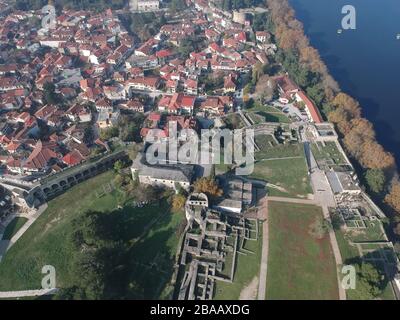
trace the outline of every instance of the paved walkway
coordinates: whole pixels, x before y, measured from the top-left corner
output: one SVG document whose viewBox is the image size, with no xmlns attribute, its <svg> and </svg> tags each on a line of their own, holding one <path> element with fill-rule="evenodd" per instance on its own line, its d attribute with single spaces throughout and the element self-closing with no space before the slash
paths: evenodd
<svg viewBox="0 0 400 320">
<path fill-rule="evenodd" d="M 291 198 L 285 197 L 272 196 L 268 196 L 268 200 L 271 201 L 283 202 L 294 203 L 302 204 L 317 205 L 317 204 L 314 200 L 306 199 Z"/>
<path fill-rule="evenodd" d="M 56 288 L 52 288 L 54 289 L 46 289 L 30 290 L 14 291 L 0 292 L 0 299 L 4 299 L 8 298 L 13 299 L 11 298 L 31 297 L 56 294 L 55 293 L 59 290 Z"/>
<path fill-rule="evenodd" d="M 272 158 L 258 159 L 255 161 L 269 161 L 282 160 L 297 159 L 301 159 L 304 157 L 298 156 L 293 156 L 291 157 L 282 157 Z"/>
<path fill-rule="evenodd" d="M 261 260 L 259 277 L 258 294 L 258 300 L 265 300 L 266 294 L 267 272 L 268 263 L 269 245 L 269 236 L 268 213 L 268 197 L 264 196 L 260 210 L 262 211 L 262 216 L 260 217 L 263 221 L 262 244 L 262 253 Z"/>
<path fill-rule="evenodd" d="M 335 233 L 333 229 L 332 228 L 329 232 L 329 236 L 331 245 L 333 251 L 336 264 L 337 268 L 337 277 L 339 293 L 339 299 L 342 300 L 346 300 L 346 293 L 344 289 L 341 284 L 340 274 L 340 270 L 339 269 L 342 265 L 343 263 L 339 247 L 337 241 Z M 325 204 L 322 206 L 324 217 L 324 218 L 330 222 L 331 222 L 331 220 L 328 208 Z"/>
<path fill-rule="evenodd" d="M 46 203 L 41 206 L 38 209 L 35 213 L 27 215 L 28 214 L 18 214 L 13 217 L 21 216 L 26 217 L 28 220 L 17 232 L 10 240 L 0 240 L 0 262 L 6 253 L 22 236 L 27 230 L 36 220 L 47 208 L 47 203 Z M 11 222 L 12 220 L 11 218 L 7 223 L 7 224 Z M 8 225 L 4 225 L 5 228 Z"/>
</svg>

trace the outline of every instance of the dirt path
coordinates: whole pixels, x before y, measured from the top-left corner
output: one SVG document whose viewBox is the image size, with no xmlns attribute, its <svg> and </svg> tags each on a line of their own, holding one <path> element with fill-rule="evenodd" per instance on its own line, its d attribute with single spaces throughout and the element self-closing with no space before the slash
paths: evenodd
<svg viewBox="0 0 400 320">
<path fill-rule="evenodd" d="M 329 236 L 337 268 L 340 268 L 343 264 L 343 263 L 340 250 L 337 241 L 335 233 L 333 229 L 332 228 L 329 232 Z M 341 283 L 341 279 L 339 275 L 339 269 L 338 272 L 337 278 L 338 282 L 339 298 L 341 300 L 346 300 L 346 293 Z M 330 222 L 331 222 L 329 211 L 327 206 L 322 206 L 324 217 L 326 219 Z"/>
<path fill-rule="evenodd" d="M 261 201 L 262 204 L 260 209 L 262 213 L 261 219 L 263 220 L 262 246 L 262 254 L 261 259 L 259 279 L 258 292 L 258 300 L 265 300 L 266 292 L 267 271 L 268 263 L 269 241 L 269 237 L 268 214 L 268 199 L 266 195 Z"/>
<path fill-rule="evenodd" d="M 304 199 L 290 198 L 273 196 L 269 196 L 268 199 L 270 201 L 284 202 L 291 203 L 305 204 L 314 205 L 318 205 L 314 200 Z"/>
<path fill-rule="evenodd" d="M 254 300 L 257 298 L 258 284 L 258 278 L 256 275 L 249 284 L 244 288 L 242 290 L 239 297 L 239 300 Z"/>
</svg>

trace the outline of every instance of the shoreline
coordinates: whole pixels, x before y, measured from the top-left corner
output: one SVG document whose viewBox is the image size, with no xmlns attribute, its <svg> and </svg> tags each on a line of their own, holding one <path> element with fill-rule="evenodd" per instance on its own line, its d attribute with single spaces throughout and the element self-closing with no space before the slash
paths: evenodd
<svg viewBox="0 0 400 320">
<path fill-rule="evenodd" d="M 375 46 L 371 48 L 372 53 L 360 56 L 359 64 L 363 66 L 371 65 L 371 57 L 377 54 L 381 54 L 377 60 L 377 64 L 371 67 L 365 75 L 357 73 L 357 67 L 352 67 L 349 57 L 357 53 L 358 46 L 353 45 L 353 41 L 357 41 L 357 45 L 364 46 L 368 44 L 364 35 L 371 31 L 372 27 L 365 26 L 365 22 L 372 23 L 372 17 L 368 16 L 371 10 L 358 4 L 361 17 L 364 21 L 358 22 L 362 30 L 351 30 L 343 36 L 336 34 L 335 30 L 331 30 L 334 25 L 332 18 L 323 25 L 324 17 L 334 9 L 338 14 L 342 4 L 327 4 L 327 8 L 319 4 L 315 8 L 309 6 L 309 1 L 295 0 L 288 0 L 295 12 L 296 18 L 303 24 L 305 35 L 310 39 L 310 44 L 318 50 L 322 60 L 327 66 L 331 74 L 340 85 L 341 91 L 353 97 L 360 102 L 363 117 L 369 120 L 374 126 L 378 142 L 389 152 L 393 154 L 398 168 L 400 167 L 400 148 L 399 131 L 394 121 L 397 116 L 392 106 L 395 100 L 393 90 L 392 81 L 372 81 L 360 79 L 365 76 L 369 79 L 376 74 L 376 80 L 386 78 L 388 62 L 384 62 L 385 56 Z M 391 66 L 394 62 L 392 56 L 398 54 L 396 40 L 394 35 L 391 42 L 387 42 L 393 30 L 390 29 L 376 45 L 380 46 L 388 44 L 388 57 Z M 397 70 L 400 65 L 395 64 L 393 70 Z M 382 26 L 376 30 L 382 32 Z M 339 50 L 339 44 L 344 44 Z M 386 8 L 392 8 L 389 4 Z M 356 31 L 361 34 L 355 35 Z M 387 86 L 387 91 L 383 89 Z"/>
<path fill-rule="evenodd" d="M 397 203 L 391 203 L 388 198 L 398 181 L 398 168 L 392 154 L 385 150 L 381 144 L 376 140 L 376 132 L 372 124 L 365 118 L 361 114 L 361 108 L 358 102 L 343 92 L 337 83 L 333 78 L 325 62 L 321 57 L 318 50 L 311 45 L 307 36 L 304 31 L 303 23 L 296 18 L 296 13 L 293 7 L 288 0 L 266 0 L 266 4 L 269 10 L 270 18 L 274 27 L 274 35 L 279 49 L 285 54 L 289 54 L 293 51 L 297 51 L 299 56 L 305 51 L 308 50 L 309 55 L 312 55 L 312 62 L 317 65 L 314 69 L 306 64 L 312 65 L 309 61 L 301 62 L 300 56 L 298 63 L 303 65 L 321 76 L 325 97 L 323 106 L 312 98 L 325 118 L 334 124 L 340 138 L 340 142 L 350 160 L 355 163 L 355 167 L 359 173 L 360 178 L 369 170 L 380 170 L 384 171 L 386 177 L 384 194 L 377 196 L 368 191 L 368 193 L 379 206 L 382 207 L 387 215 L 392 218 L 399 214 L 399 208 L 396 207 Z M 348 150 L 349 141 L 349 135 L 353 134 L 358 124 L 362 124 L 366 128 L 370 136 L 366 136 L 361 130 L 357 134 L 365 140 L 360 139 L 365 145 L 365 150 L 359 153 L 359 157 L 357 157 Z M 375 153 L 368 154 L 369 143 L 373 143 Z M 307 91 L 311 87 L 298 84 Z M 363 180 L 362 185 L 368 189 L 368 187 Z M 294 75 L 285 67 L 290 76 Z M 295 27 L 288 26 L 291 22 Z"/>
</svg>

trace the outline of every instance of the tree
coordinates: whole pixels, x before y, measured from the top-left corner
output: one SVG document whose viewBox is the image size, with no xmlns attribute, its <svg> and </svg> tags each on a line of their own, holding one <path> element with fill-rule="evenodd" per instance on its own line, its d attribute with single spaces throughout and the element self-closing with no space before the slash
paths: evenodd
<svg viewBox="0 0 400 320">
<path fill-rule="evenodd" d="M 393 231 L 395 235 L 399 237 L 400 235 L 400 223 L 396 223 L 393 228 Z M 399 250 L 400 248 L 400 243 L 397 243 Z M 400 249 L 399 252 L 400 254 Z"/>
<path fill-rule="evenodd" d="M 108 140 L 115 137 L 118 137 L 119 131 L 118 127 L 113 127 L 115 126 L 108 128 L 107 128 L 100 131 L 100 138 L 103 140 Z"/>
<path fill-rule="evenodd" d="M 83 137 L 84 143 L 85 143 L 89 145 L 93 143 L 94 135 L 94 131 L 92 126 L 87 126 L 84 131 L 84 139 Z"/>
<path fill-rule="evenodd" d="M 159 187 L 157 187 L 150 185 L 144 185 L 136 183 L 133 180 L 133 183 L 127 191 L 137 202 L 156 201 L 154 200 L 160 199 L 160 194 L 162 193 L 163 189 Z"/>
<path fill-rule="evenodd" d="M 169 5 L 170 10 L 175 13 L 181 11 L 179 10 L 183 10 L 186 6 L 185 1 L 183 0 L 171 0 L 171 1 Z"/>
<path fill-rule="evenodd" d="M 332 214 L 331 219 L 332 228 L 335 230 L 341 230 L 345 223 L 341 215 L 342 214 L 335 212 L 337 213 Z"/>
<path fill-rule="evenodd" d="M 335 110 L 330 113 L 329 112 L 328 119 L 329 121 L 335 124 L 339 131 L 342 135 L 345 135 L 349 133 L 352 127 L 351 124 L 351 119 L 348 112 L 342 108 L 336 108 Z"/>
<path fill-rule="evenodd" d="M 356 299 L 369 300 L 373 299 L 379 296 L 381 292 L 381 289 L 383 277 L 380 273 L 372 264 L 368 263 L 362 263 L 356 265 L 357 282 L 356 283 L 356 290 L 351 290 L 351 297 Z"/>
<path fill-rule="evenodd" d="M 175 194 L 172 199 L 172 207 L 174 211 L 179 211 L 184 207 L 186 200 L 185 196 L 181 194 Z"/>
<path fill-rule="evenodd" d="M 338 107 L 341 107 L 349 112 L 353 118 L 359 118 L 361 115 L 361 109 L 358 103 L 358 102 L 348 95 L 342 92 L 338 94 L 337 95 L 333 100 L 333 104 Z"/>
<path fill-rule="evenodd" d="M 249 82 L 244 88 L 243 93 L 244 95 L 248 95 L 254 92 L 255 88 L 254 84 L 251 82 Z"/>
<path fill-rule="evenodd" d="M 350 123 L 351 128 L 344 138 L 344 142 L 346 149 L 350 152 L 353 157 L 357 159 L 361 159 L 363 155 L 363 146 L 365 142 L 370 141 L 375 139 L 375 133 L 372 124 L 367 120 L 362 118 L 353 119 Z"/>
<path fill-rule="evenodd" d="M 386 180 L 385 175 L 382 169 L 368 169 L 365 174 L 364 176 L 369 190 L 379 195 L 383 193 Z"/>
<path fill-rule="evenodd" d="M 318 106 L 322 104 L 325 98 L 325 94 L 324 89 L 320 83 L 319 83 L 312 86 L 309 86 L 306 91 L 308 95 Z"/>
<path fill-rule="evenodd" d="M 274 80 L 268 76 L 266 75 L 262 75 L 257 82 L 253 96 L 260 102 L 264 102 L 264 100 L 271 100 L 274 95 L 276 88 L 276 84 Z"/>
<path fill-rule="evenodd" d="M 363 147 L 362 156 L 359 160 L 362 166 L 366 168 L 377 169 L 390 169 L 395 166 L 395 162 L 394 158 L 390 153 L 386 152 L 382 146 L 375 140 L 368 141 L 364 141 Z"/>
<path fill-rule="evenodd" d="M 123 162 L 121 160 L 117 160 L 114 164 L 114 169 L 116 173 L 120 174 L 122 170 L 125 166 Z"/>
<path fill-rule="evenodd" d="M 43 87 L 44 92 L 44 96 L 45 100 L 48 104 L 52 104 L 54 105 L 60 102 L 60 98 L 59 97 L 55 92 L 55 87 L 54 83 L 48 82 L 46 82 Z"/>
<path fill-rule="evenodd" d="M 252 74 L 252 80 L 254 84 L 256 84 L 261 76 L 262 76 L 264 72 L 263 69 L 263 64 L 261 62 L 257 62 L 253 67 Z"/>
<path fill-rule="evenodd" d="M 400 214 L 400 183 L 399 181 L 395 181 L 392 185 L 389 194 L 387 194 L 385 198 L 385 202 L 399 214 Z"/>
<path fill-rule="evenodd" d="M 212 198 L 214 198 L 222 196 L 223 192 L 219 187 L 216 181 L 216 180 L 211 177 L 203 177 L 199 179 L 194 183 L 194 191 L 200 193 L 204 193 Z"/>
<path fill-rule="evenodd" d="M 138 112 L 134 112 L 136 113 L 131 113 L 121 114 L 120 118 L 118 122 L 119 132 L 119 138 L 123 141 L 131 141 L 140 142 L 141 139 L 140 134 L 140 130 L 144 120 L 144 115 Z"/>
</svg>

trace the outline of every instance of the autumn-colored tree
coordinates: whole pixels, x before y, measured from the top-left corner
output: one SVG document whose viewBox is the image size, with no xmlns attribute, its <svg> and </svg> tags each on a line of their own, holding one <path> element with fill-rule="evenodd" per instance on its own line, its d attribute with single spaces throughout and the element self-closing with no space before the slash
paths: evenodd
<svg viewBox="0 0 400 320">
<path fill-rule="evenodd" d="M 371 141 L 366 140 L 363 145 L 362 157 L 358 160 L 364 168 L 375 169 L 389 169 L 395 167 L 395 161 L 393 155 L 385 151 L 383 147 L 379 143 L 374 140 L 369 140 Z"/>
<path fill-rule="evenodd" d="M 363 118 L 354 119 L 350 122 L 351 128 L 344 138 L 344 144 L 346 148 L 354 158 L 359 159 L 362 157 L 363 147 L 364 143 L 375 139 L 375 133 L 372 124 L 367 120 Z"/>
<path fill-rule="evenodd" d="M 181 194 L 175 194 L 172 199 L 172 207 L 174 211 L 178 211 L 182 209 L 184 207 L 186 200 L 185 196 Z"/>
<path fill-rule="evenodd" d="M 212 197 L 217 197 L 222 196 L 223 192 L 219 187 L 217 183 L 214 178 L 208 177 L 203 177 L 199 179 L 194 183 L 194 190 L 195 192 L 204 193 L 209 196 Z"/>
<path fill-rule="evenodd" d="M 317 72 L 321 72 L 323 69 L 325 72 L 326 68 L 325 65 L 321 60 L 320 56 L 317 50 L 311 46 L 307 46 L 307 47 L 301 49 L 300 52 L 300 62 L 305 64 L 309 66 L 312 71 Z"/>
<path fill-rule="evenodd" d="M 261 101 L 267 98 L 272 98 L 274 94 L 276 88 L 276 84 L 274 80 L 267 75 L 262 75 L 256 85 L 255 91 L 253 95 L 254 99 L 257 99 Z"/>
<path fill-rule="evenodd" d="M 329 113 L 328 118 L 329 121 L 335 124 L 341 134 L 345 135 L 350 132 L 351 128 L 352 128 L 351 124 L 351 120 L 350 116 L 348 112 L 342 108 L 338 108 L 333 111 Z"/>
<path fill-rule="evenodd" d="M 297 47 L 297 43 L 301 40 L 303 35 L 302 31 L 298 30 L 289 29 L 281 28 L 280 31 L 281 32 L 278 38 L 279 40 L 280 46 L 283 50 L 287 50 L 296 48 Z"/>
<path fill-rule="evenodd" d="M 263 74 L 263 67 L 262 63 L 259 62 L 254 65 L 252 73 L 252 79 L 253 83 L 257 83 L 259 80 L 259 79 Z"/>
<path fill-rule="evenodd" d="M 399 214 L 400 214 L 400 183 L 399 181 L 395 181 L 392 185 L 389 193 L 385 198 L 385 202 Z"/>
<path fill-rule="evenodd" d="M 361 110 L 358 102 L 348 95 L 342 92 L 337 95 L 333 101 L 333 105 L 340 107 L 347 111 L 352 118 L 360 118 L 361 116 Z"/>
</svg>

